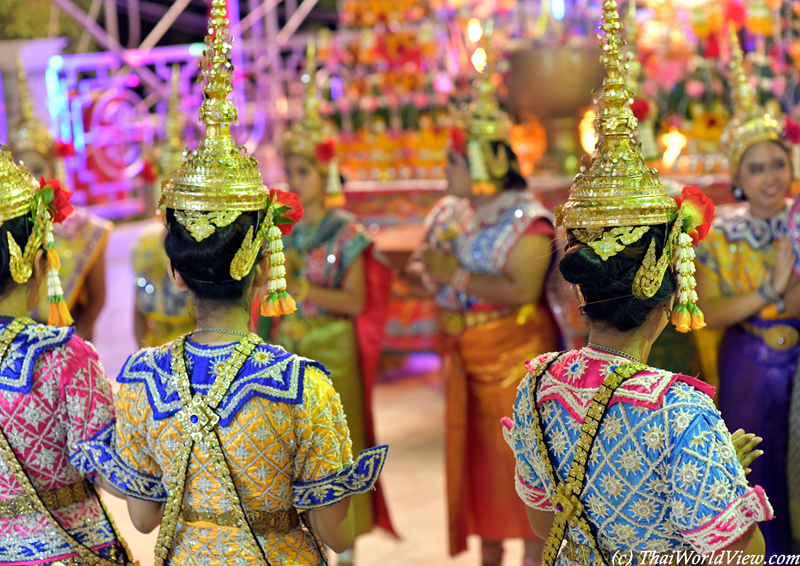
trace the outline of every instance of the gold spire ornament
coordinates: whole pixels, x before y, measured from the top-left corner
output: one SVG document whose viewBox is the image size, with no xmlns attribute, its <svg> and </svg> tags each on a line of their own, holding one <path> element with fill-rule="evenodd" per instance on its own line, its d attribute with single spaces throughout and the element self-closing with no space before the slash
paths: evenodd
<svg viewBox="0 0 800 566">
<path fill-rule="evenodd" d="M 604 262 L 641 239 L 654 225 L 669 224 L 668 235 L 661 256 L 657 258 L 655 250 L 656 243 L 653 239 L 633 280 L 632 295 L 641 301 L 652 298 L 660 287 L 667 269 L 672 268 L 675 251 L 679 251 L 678 303 L 673 313 L 673 321 L 681 332 L 704 326 L 702 314 L 696 306 L 692 243 L 704 236 L 713 214 L 712 202 L 694 187 L 686 187 L 679 199 L 670 199 L 656 169 L 646 167 L 639 144 L 635 139 L 638 122 L 632 111 L 633 92 L 627 83 L 630 66 L 623 51 L 622 26 L 615 0 L 605 0 L 603 10 L 600 40 L 606 74 L 601 91 L 596 97 L 599 105 L 595 126 L 598 138 L 590 168 L 582 167 L 572 185 L 568 201 L 556 209 L 557 223 L 564 226 L 577 240 L 591 248 Z M 682 246 L 686 235 L 690 243 L 688 251 Z"/>
<path fill-rule="evenodd" d="M 308 79 L 304 105 L 304 114 L 303 119 L 292 127 L 284 136 L 283 151 L 284 157 L 293 154 L 304 156 L 312 162 L 326 181 L 325 190 L 325 207 L 330 208 L 345 206 L 346 200 L 336 157 L 336 141 L 325 133 L 319 111 L 320 95 L 316 80 L 317 65 L 316 60 L 316 44 L 313 38 L 309 38 L 306 57 L 306 71 Z"/>
<path fill-rule="evenodd" d="M 18 155 L 25 152 L 34 151 L 45 157 L 50 157 L 54 146 L 54 140 L 46 125 L 34 115 L 32 101 L 26 72 L 23 66 L 21 58 L 18 53 L 17 58 L 19 89 L 18 93 L 20 105 L 20 120 L 14 128 L 8 134 L 8 144 L 14 154 Z"/>
<path fill-rule="evenodd" d="M 172 68 L 172 75 L 170 85 L 171 90 L 168 105 L 165 129 L 166 142 L 160 153 L 158 162 L 162 177 L 166 181 L 181 167 L 183 160 L 183 136 L 182 132 L 183 122 L 180 110 L 180 66 L 176 63 Z M 155 200 L 158 202 L 160 196 Z"/>
<path fill-rule="evenodd" d="M 494 68 L 494 60 L 492 52 L 493 22 L 490 18 L 486 24 L 481 40 L 481 48 L 486 61 L 482 69 L 475 68 L 480 73 L 474 84 L 477 92 L 476 99 L 457 118 L 466 135 L 466 152 L 470 167 L 473 194 L 482 194 L 491 195 L 498 191 L 499 185 L 507 175 L 512 164 L 508 156 L 505 145 L 510 144 L 511 121 L 507 113 L 500 108 L 495 95 L 495 88 L 491 81 Z M 502 142 L 495 153 L 491 146 L 491 142 Z M 513 166 L 519 167 L 515 162 Z"/>
<path fill-rule="evenodd" d="M 228 33 L 229 22 L 226 11 L 226 0 L 213 0 L 208 23 L 208 34 L 205 39 L 206 49 L 200 64 L 203 101 L 199 111 L 199 120 L 205 127 L 205 133 L 196 149 L 184 151 L 182 165 L 164 185 L 160 204 L 175 211 L 175 219 L 199 242 L 232 223 L 244 212 L 266 211 L 266 216 L 261 224 L 248 232 L 230 267 L 230 276 L 239 281 L 249 274 L 261 253 L 263 242 L 277 225 L 291 226 L 299 217 L 292 217 L 291 207 L 279 204 L 281 191 L 269 191 L 264 185 L 256 160 L 249 156 L 245 148 L 236 145 L 231 135 L 230 126 L 238 118 L 237 110 L 228 96 L 232 92 L 233 68 L 231 61 L 232 38 Z M 270 282 L 270 291 L 264 302 L 279 307 L 271 310 L 269 316 L 288 314 L 297 309 L 287 292 L 285 278 L 280 277 Z M 284 260 L 282 252 L 270 254 L 270 271 L 282 267 Z"/>
<path fill-rule="evenodd" d="M 744 57 L 735 28 L 731 25 L 731 60 L 729 64 L 730 80 L 733 88 L 731 94 L 735 110 L 732 118 L 725 127 L 720 141 L 726 154 L 732 176 L 737 176 L 742 158 L 747 149 L 758 143 L 765 141 L 772 141 L 786 146 L 783 135 L 782 117 L 769 114 L 759 103 L 755 90 L 749 82 L 743 65 Z"/>
<path fill-rule="evenodd" d="M 68 326 L 74 323 L 65 301 L 58 273 L 60 261 L 54 246 L 52 232 L 53 221 L 61 222 L 73 211 L 69 201 L 71 194 L 63 189 L 57 180 L 45 181 L 43 177 L 37 184 L 28 170 L 20 164 L 15 163 L 8 148 L 0 145 L 0 223 L 28 215 L 32 216 L 33 226 L 23 251 L 9 231 L 7 234 L 7 242 L 9 249 L 9 266 L 12 279 L 18 284 L 25 284 L 33 274 L 33 265 L 38 250 L 44 248 L 48 264 L 47 278 L 48 294 L 50 305 L 48 324 L 63 326 Z"/>
</svg>

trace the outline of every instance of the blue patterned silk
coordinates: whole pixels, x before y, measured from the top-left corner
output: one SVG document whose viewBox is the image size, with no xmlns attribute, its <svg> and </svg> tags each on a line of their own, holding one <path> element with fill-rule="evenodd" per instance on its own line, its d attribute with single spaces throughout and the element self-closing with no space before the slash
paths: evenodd
<svg viewBox="0 0 800 566">
<path fill-rule="evenodd" d="M 683 381 L 684 377 L 651 368 L 624 383 L 615 394 L 603 419 L 588 463 L 584 489 L 580 497 L 601 548 L 610 553 L 617 550 L 666 552 L 689 550 L 704 553 L 724 548 L 740 537 L 755 522 L 771 518 L 771 509 L 762 490 L 749 488 L 724 421 L 708 396 Z M 535 384 L 530 373 L 520 385 L 516 403 L 513 430 L 506 435 L 517 457 L 517 492 L 530 507 L 544 511 L 553 511 L 549 498 L 555 488 L 545 474 L 541 454 L 532 431 L 533 390 L 537 390 L 538 409 L 548 450 L 558 477 L 564 482 L 572 463 L 574 450 L 586 412 L 599 384 L 617 366 L 630 360 L 588 348 L 564 354 Z M 567 538 L 580 545 L 589 543 L 578 529 L 568 529 Z M 531 370 L 555 357 L 549 354 L 529 363 Z M 566 557 L 560 557 L 558 564 L 566 564 Z"/>
</svg>

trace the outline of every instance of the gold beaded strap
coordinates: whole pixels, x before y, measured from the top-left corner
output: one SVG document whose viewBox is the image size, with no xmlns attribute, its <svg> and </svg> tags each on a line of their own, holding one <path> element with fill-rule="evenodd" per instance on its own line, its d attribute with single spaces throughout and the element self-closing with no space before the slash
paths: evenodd
<svg viewBox="0 0 800 566">
<path fill-rule="evenodd" d="M 217 473 L 217 477 L 231 506 L 232 522 L 241 529 L 256 556 L 261 555 L 265 564 L 269 564 L 257 539 L 237 493 L 227 461 L 215 428 L 220 419 L 215 410 L 252 352 L 263 341 L 256 335 L 251 333 L 237 344 L 234 351 L 224 363 L 207 395 L 197 394 L 192 396 L 190 379 L 187 372 L 184 355 L 185 335 L 178 338 L 171 345 L 171 369 L 183 407 L 176 417 L 183 430 L 184 440 L 175 457 L 175 473 L 168 489 L 168 498 L 164 511 L 156 547 L 155 566 L 163 566 L 167 561 L 182 510 L 184 492 L 189 461 L 195 442 L 204 441 Z"/>
<path fill-rule="evenodd" d="M 579 498 L 584 486 L 586 469 L 590 453 L 600 425 L 615 390 L 627 379 L 649 367 L 644 364 L 638 363 L 628 363 L 622 364 L 609 374 L 601 385 L 590 406 L 583 424 L 567 479 L 563 482 L 559 481 L 554 469 L 545 440 L 536 401 L 536 387 L 538 380 L 561 356 L 560 355 L 536 368 L 531 380 L 532 424 L 533 432 L 541 455 L 545 471 L 555 489 L 550 497 L 556 516 L 547 539 L 543 556 L 543 566 L 553 566 L 561 549 L 568 525 L 581 530 L 589 542 L 594 556 L 593 563 L 605 566 L 606 561 L 597 543 L 596 537 L 585 513 L 584 506 Z"/>
<path fill-rule="evenodd" d="M 90 484 L 85 478 L 80 481 L 60 488 L 53 491 L 38 493 L 48 509 L 60 509 L 87 499 L 92 495 Z M 11 519 L 37 512 L 35 504 L 28 496 L 20 496 L 9 500 L 0 501 L 0 518 Z"/>
<path fill-rule="evenodd" d="M 118 562 L 103 558 L 77 540 L 59 523 L 43 500 L 25 471 L 20 461 L 10 445 L 4 431 L 0 427 L 0 455 L 15 478 L 25 492 L 25 497 L 33 506 L 32 512 L 39 513 L 43 515 L 54 529 L 70 546 L 73 552 L 77 552 L 82 564 L 94 566 L 121 566 Z M 5 327 L 0 335 L 0 365 L 3 360 L 11 343 L 23 330 L 35 322 L 23 316 L 15 319 Z M 133 564 L 134 562 L 128 546 L 120 535 L 115 523 L 97 494 L 92 487 L 92 494 L 96 497 L 102 508 L 106 519 L 111 526 L 116 540 L 123 548 L 125 552 L 125 564 Z"/>
</svg>

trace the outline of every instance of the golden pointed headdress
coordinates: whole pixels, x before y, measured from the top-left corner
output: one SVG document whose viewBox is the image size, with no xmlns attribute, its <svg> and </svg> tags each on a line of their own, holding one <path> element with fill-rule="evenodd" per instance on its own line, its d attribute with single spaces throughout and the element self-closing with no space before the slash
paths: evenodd
<svg viewBox="0 0 800 566">
<path fill-rule="evenodd" d="M 781 117 L 771 115 L 759 104 L 755 90 L 748 80 L 743 64 L 743 54 L 736 31 L 731 26 L 731 43 L 732 47 L 731 60 L 729 65 L 730 79 L 733 87 L 731 93 L 735 110 L 734 115 L 726 126 L 721 139 L 722 144 L 729 162 L 730 171 L 733 176 L 737 176 L 742 157 L 747 149 L 756 144 L 765 141 L 774 141 L 785 145 L 782 135 Z"/>
<path fill-rule="evenodd" d="M 20 115 L 20 121 L 9 133 L 9 146 L 15 155 L 30 151 L 34 151 L 46 157 L 51 155 L 54 145 L 54 140 L 46 125 L 34 115 L 31 97 L 26 74 L 21 59 L 18 53 L 17 59 L 19 87 Z"/>
<path fill-rule="evenodd" d="M 180 66 L 176 64 L 172 67 L 171 90 L 168 106 L 165 130 L 166 143 L 163 147 L 159 156 L 159 164 L 163 178 L 168 179 L 181 167 L 183 160 L 183 141 L 182 130 L 183 122 L 180 110 Z"/>
<path fill-rule="evenodd" d="M 577 174 L 570 191 L 569 200 L 563 205 L 561 222 L 568 229 L 604 228 L 664 224 L 674 219 L 677 208 L 675 201 L 669 197 L 656 169 L 650 169 L 646 165 L 634 136 L 638 123 L 631 109 L 632 92 L 626 83 L 626 66 L 621 33 L 622 29 L 615 0 L 606 0 L 603 5 L 601 48 L 603 52 L 601 58 L 607 73 L 601 92 L 597 98 L 599 105 L 595 126 L 598 137 L 594 159 L 589 170 Z"/>
<path fill-rule="evenodd" d="M 698 229 L 695 221 L 705 223 L 711 221 L 706 212 L 714 206 L 697 190 L 684 189 L 683 206 L 679 209 L 678 203 L 670 197 L 656 170 L 646 167 L 639 144 L 634 137 L 638 123 L 631 109 L 633 93 L 626 82 L 628 67 L 623 50 L 622 28 L 615 0 L 604 0 L 600 40 L 603 53 L 601 57 L 607 74 L 598 98 L 599 108 L 595 124 L 598 139 L 592 164 L 575 177 L 568 201 L 556 210 L 557 220 L 579 241 L 587 245 L 604 261 L 641 239 L 653 225 L 671 224 L 661 257 L 656 256 L 656 242 L 653 238 L 634 279 L 631 295 L 641 300 L 651 299 L 660 288 L 667 269 L 672 267 L 674 252 L 679 251 L 678 274 L 678 300 L 672 317 L 681 332 L 704 326 L 702 315 L 695 303 L 696 299 L 691 231 Z"/>
<path fill-rule="evenodd" d="M 326 176 L 326 191 L 325 202 L 327 207 L 339 207 L 345 205 L 345 197 L 343 192 L 336 154 L 336 142 L 325 132 L 319 112 L 320 96 L 316 81 L 317 64 L 316 59 L 316 46 L 314 38 L 309 38 L 307 50 L 306 69 L 308 80 L 304 104 L 304 115 L 302 120 L 294 125 L 286 134 L 284 138 L 283 149 L 284 156 L 292 154 L 302 155 L 316 165 L 322 175 Z"/>
<path fill-rule="evenodd" d="M 284 260 L 281 231 L 276 224 L 290 224 L 290 219 L 282 214 L 289 212 L 290 207 L 282 206 L 264 185 L 256 160 L 242 147 L 236 145 L 231 135 L 230 126 L 237 118 L 237 110 L 228 96 L 232 92 L 233 70 L 231 52 L 233 39 L 229 34 L 226 0 L 212 0 L 204 56 L 200 63 L 203 100 L 199 113 L 199 121 L 205 125 L 205 133 L 196 149 L 183 151 L 183 164 L 164 185 L 161 204 L 175 211 L 175 219 L 199 242 L 212 235 L 217 229 L 230 225 L 244 212 L 266 211 L 266 216 L 259 226 L 250 228 L 230 267 L 230 276 L 239 281 L 250 273 L 262 250 L 262 241 L 267 240 L 270 259 L 269 288 L 262 311 L 267 316 L 277 316 L 296 311 L 294 302 L 286 291 Z"/>
<path fill-rule="evenodd" d="M 28 281 L 33 273 L 33 265 L 38 250 L 44 248 L 48 264 L 47 279 L 48 295 L 50 307 L 48 324 L 71 325 L 73 321 L 65 301 L 58 273 L 60 262 L 54 244 L 52 229 L 53 218 L 57 211 L 65 218 L 72 210 L 68 203 L 70 193 L 59 194 L 59 204 L 65 206 L 59 211 L 55 210 L 53 203 L 56 199 L 56 192 L 62 192 L 61 184 L 56 181 L 37 183 L 27 169 L 21 164 L 16 164 L 7 146 L 0 146 L 0 223 L 24 216 L 33 215 L 33 228 L 23 251 L 9 231 L 7 234 L 7 243 L 9 250 L 9 267 L 12 278 L 18 285 Z"/>
<path fill-rule="evenodd" d="M 492 50 L 493 22 L 490 18 L 486 24 L 481 39 L 481 48 L 486 59 L 484 69 L 476 69 L 480 73 L 474 84 L 477 93 L 476 98 L 457 118 L 466 135 L 466 149 L 473 185 L 473 194 L 493 194 L 497 189 L 497 185 L 508 173 L 511 164 L 504 145 L 499 146 L 496 153 L 491 146 L 491 142 L 502 142 L 506 145 L 510 145 L 511 121 L 507 113 L 501 109 L 497 100 L 492 79 L 495 63 Z"/>
<path fill-rule="evenodd" d="M 231 135 L 230 126 L 238 118 L 237 110 L 228 96 L 232 90 L 233 68 L 230 59 L 232 37 L 227 35 L 228 23 L 225 0 L 214 0 L 211 9 L 204 58 L 200 61 L 203 101 L 199 113 L 199 121 L 205 125 L 205 134 L 196 149 L 184 151 L 183 163 L 163 189 L 162 200 L 165 206 L 176 211 L 176 218 L 199 242 L 212 234 L 217 229 L 233 223 L 242 212 L 256 211 L 266 209 L 269 193 L 263 182 L 256 160 L 249 156 L 245 148 L 236 145 Z"/>
</svg>

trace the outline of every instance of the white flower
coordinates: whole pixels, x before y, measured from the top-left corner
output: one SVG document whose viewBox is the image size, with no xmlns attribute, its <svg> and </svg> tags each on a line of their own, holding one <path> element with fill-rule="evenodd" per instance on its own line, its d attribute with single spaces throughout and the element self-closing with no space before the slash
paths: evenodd
<svg viewBox="0 0 800 566">
<path fill-rule="evenodd" d="M 601 426 L 602 434 L 611 440 L 615 440 L 618 435 L 622 433 L 622 421 L 617 415 L 613 415 L 611 416 L 607 416 L 603 421 Z"/>
<path fill-rule="evenodd" d="M 651 518 L 655 513 L 655 503 L 643 500 L 637 500 L 632 505 L 633 509 L 633 513 L 636 519 L 641 520 L 647 520 Z"/>
</svg>

